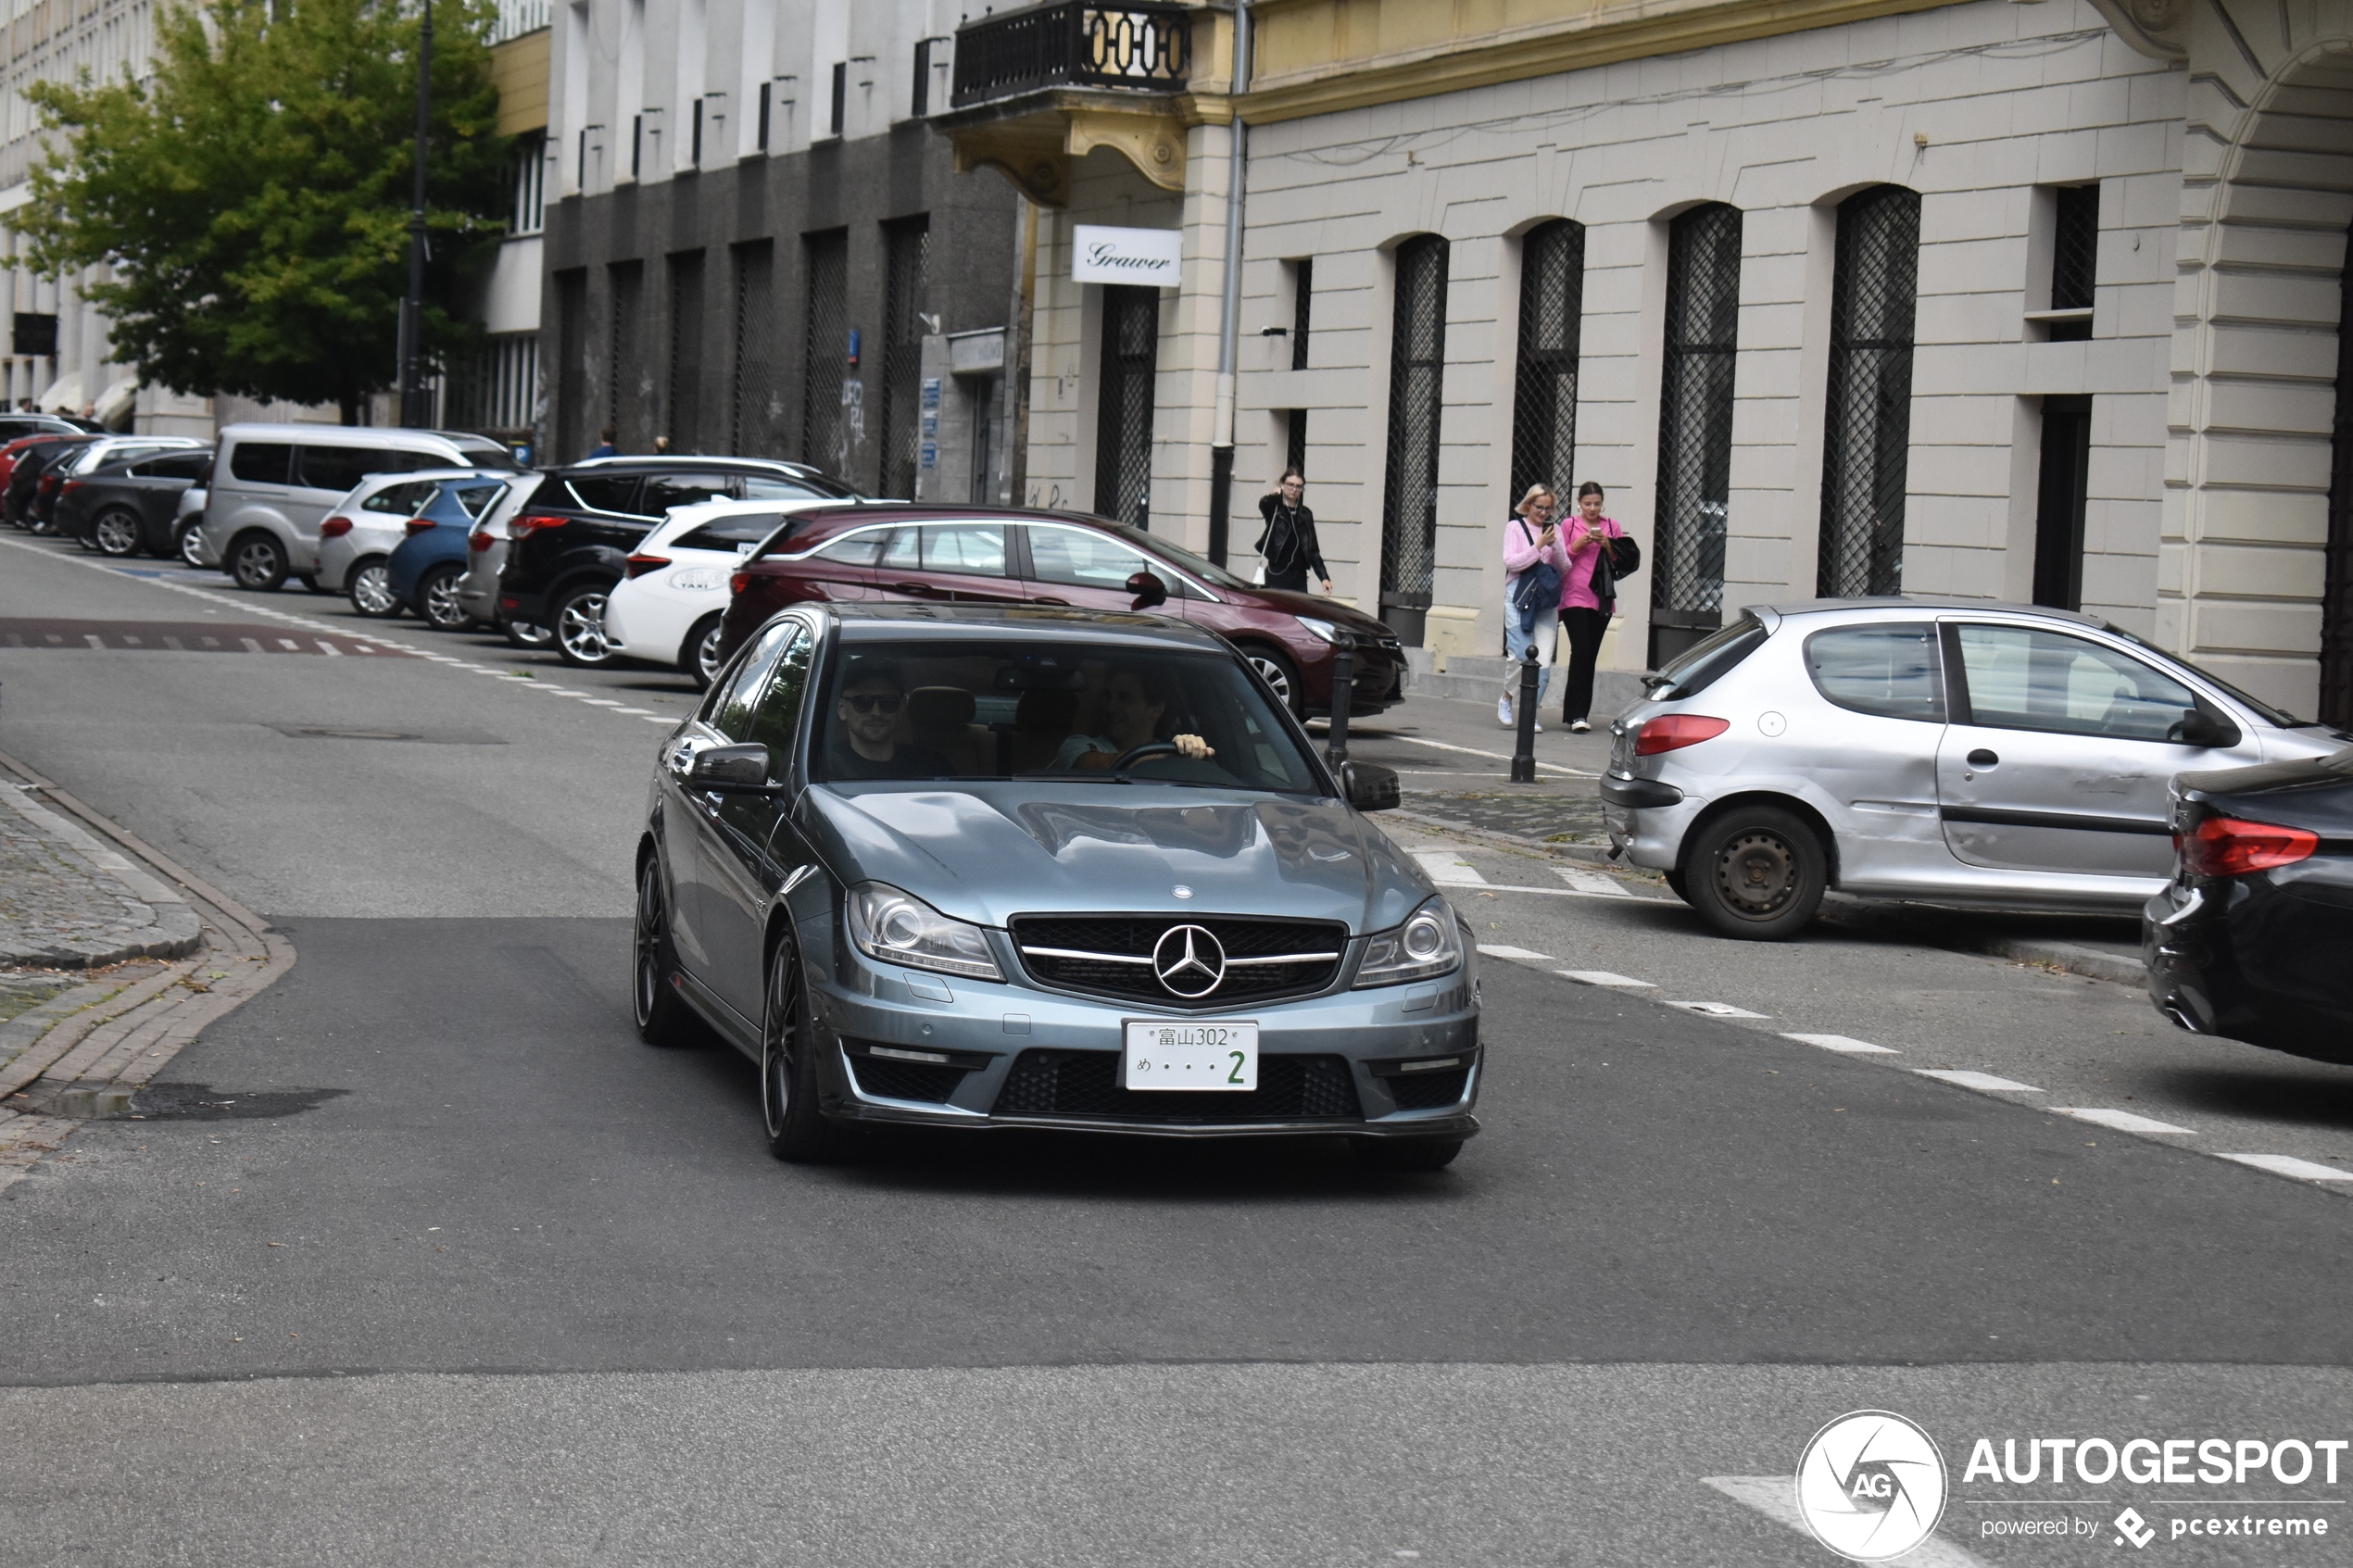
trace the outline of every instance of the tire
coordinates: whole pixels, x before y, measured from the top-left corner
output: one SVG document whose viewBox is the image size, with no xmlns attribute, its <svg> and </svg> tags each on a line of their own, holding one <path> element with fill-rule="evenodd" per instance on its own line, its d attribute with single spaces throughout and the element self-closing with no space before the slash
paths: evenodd
<svg viewBox="0 0 2353 1568">
<path fill-rule="evenodd" d="M 290 573 L 285 549 L 273 535 L 258 531 L 240 535 L 232 542 L 222 562 L 233 581 L 242 587 L 258 591 L 277 591 Z"/>
<path fill-rule="evenodd" d="M 99 554 L 111 558 L 128 558 L 141 553 L 143 539 L 142 521 L 136 513 L 122 508 L 109 508 L 94 519 L 88 532 L 88 537 Z"/>
<path fill-rule="evenodd" d="M 1684 897 L 1720 935 L 1749 940 L 1788 940 L 1813 921 L 1827 887 L 1827 855 L 1814 830 L 1793 813 L 1769 806 L 1738 807 L 1707 823 L 1693 836 L 1681 867 Z"/>
<path fill-rule="evenodd" d="M 1452 1163 L 1465 1147 L 1462 1139 L 1425 1138 L 1358 1138 L 1351 1147 L 1359 1164 L 1372 1170 L 1404 1173 L 1439 1171 Z"/>
<path fill-rule="evenodd" d="M 648 853 L 640 869 L 633 944 L 632 997 L 634 1021 L 640 1038 L 648 1045 L 666 1047 L 687 1043 L 693 1031 L 689 1010 L 670 983 L 676 965 L 667 925 L 667 909 L 659 855 Z"/>
<path fill-rule="evenodd" d="M 472 622 L 459 597 L 459 587 L 465 572 L 461 565 L 447 563 L 426 570 L 415 585 L 412 596 L 417 613 L 434 630 L 446 632 L 463 631 Z"/>
<path fill-rule="evenodd" d="M 333 594 L 333 590 L 322 588 L 315 573 L 297 574 L 296 580 L 299 582 L 307 592 L 316 595 L 322 594 Z"/>
<path fill-rule="evenodd" d="M 204 564 L 199 558 L 202 535 L 202 524 L 200 517 L 191 517 L 179 524 L 173 539 L 173 552 L 179 559 L 191 566 L 200 567 Z"/>
<path fill-rule="evenodd" d="M 698 621 L 689 631 L 682 645 L 678 667 L 694 684 L 698 692 L 709 689 L 725 661 L 720 651 L 723 613 L 715 612 Z"/>
<path fill-rule="evenodd" d="M 522 650 L 544 650 L 551 646 L 553 636 L 545 627 L 534 622 L 501 621 L 498 626 L 510 646 Z"/>
<path fill-rule="evenodd" d="M 610 590 L 605 583 L 585 583 L 566 591 L 552 607 L 550 619 L 554 647 L 564 663 L 578 668 L 605 668 L 616 662 L 616 657 L 602 632 L 602 616 Z"/>
<path fill-rule="evenodd" d="M 1680 899 L 1689 904 L 1692 901 L 1682 872 L 1679 869 L 1666 871 L 1662 874 L 1669 889 Z"/>
<path fill-rule="evenodd" d="M 1304 720 L 1306 711 L 1302 680 L 1295 664 L 1286 654 L 1266 646 L 1253 643 L 1245 645 L 1242 650 L 1248 662 L 1295 716 Z"/>
<path fill-rule="evenodd" d="M 346 596 L 357 614 L 372 619 L 389 619 L 398 615 L 404 607 L 390 589 L 387 558 L 383 557 L 371 557 L 354 564 L 346 573 Z"/>
<path fill-rule="evenodd" d="M 770 1150 L 776 1159 L 792 1163 L 825 1163 L 841 1159 L 849 1150 L 849 1134 L 824 1117 L 818 1108 L 813 1043 L 808 1030 L 804 986 L 797 949 L 788 934 L 771 949 L 763 997 L 760 1092 L 764 1126 Z"/>
</svg>

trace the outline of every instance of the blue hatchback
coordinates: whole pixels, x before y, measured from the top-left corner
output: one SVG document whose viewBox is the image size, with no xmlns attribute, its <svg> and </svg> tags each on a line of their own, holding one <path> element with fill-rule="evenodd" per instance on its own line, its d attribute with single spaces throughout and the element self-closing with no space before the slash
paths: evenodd
<svg viewBox="0 0 2353 1568">
<path fill-rule="evenodd" d="M 458 589 L 468 569 L 469 537 L 473 527 L 521 479 L 535 483 L 538 476 L 482 470 L 420 475 L 439 482 L 430 500 L 407 522 L 408 537 L 393 550 L 386 563 L 387 585 L 396 601 L 440 631 L 464 630 L 473 620 L 459 603 Z"/>
</svg>

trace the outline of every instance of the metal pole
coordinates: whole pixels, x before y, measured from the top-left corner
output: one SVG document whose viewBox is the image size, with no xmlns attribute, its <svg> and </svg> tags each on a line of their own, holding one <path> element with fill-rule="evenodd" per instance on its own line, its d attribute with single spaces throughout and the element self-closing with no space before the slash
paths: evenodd
<svg viewBox="0 0 2353 1568">
<path fill-rule="evenodd" d="M 1337 772 L 1347 761 L 1347 733 L 1353 692 L 1355 637 L 1352 632 L 1343 627 L 1336 630 L 1327 757 L 1327 764 Z"/>
<path fill-rule="evenodd" d="M 1209 553 L 1215 564 L 1226 565 L 1228 556 L 1236 417 L 1238 345 L 1247 144 L 1247 128 L 1237 107 L 1229 124 L 1229 161 L 1218 371 L 1214 418 L 1212 485 Z M 1251 45 L 1249 0 L 1237 0 L 1229 102 L 1236 102 L 1248 86 Z"/>
<path fill-rule="evenodd" d="M 399 320 L 398 367 L 402 424 L 414 427 L 431 423 L 423 375 L 422 322 L 427 237 L 427 169 L 431 105 L 432 0 L 422 0 L 420 33 L 412 207 L 409 223 L 409 276 Z"/>
<path fill-rule="evenodd" d="M 1516 717 L 1516 746 L 1511 767 L 1510 779 L 1515 784 L 1533 784 L 1536 780 L 1533 738 L 1538 703 L 1539 665 L 1536 649 L 1531 643 L 1521 666 Z"/>
</svg>

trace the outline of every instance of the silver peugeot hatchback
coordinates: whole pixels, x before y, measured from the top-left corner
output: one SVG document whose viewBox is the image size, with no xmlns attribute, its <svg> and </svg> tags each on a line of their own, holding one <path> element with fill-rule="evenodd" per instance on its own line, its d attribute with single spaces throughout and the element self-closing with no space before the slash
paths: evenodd
<svg viewBox="0 0 2353 1568">
<path fill-rule="evenodd" d="M 720 673 L 698 712 L 661 743 L 639 843 L 633 992 L 637 1028 L 655 1044 L 676 1038 L 696 1015 L 758 1063 L 771 1148 L 786 1160 L 829 1158 L 855 1122 L 958 1129 L 1027 1127 L 1173 1135 L 1348 1135 L 1364 1159 L 1389 1169 L 1438 1169 L 1474 1134 L 1480 1061 L 1475 948 L 1436 887 L 1360 813 L 1398 804 L 1396 774 L 1364 763 L 1328 771 L 1292 716 L 1231 646 L 1205 631 L 1157 616 L 1055 607 L 799 606 L 767 621 Z"/>
<path fill-rule="evenodd" d="M 1612 763 L 1600 787 L 1613 853 L 1663 872 L 1673 889 L 1724 935 L 1765 940 L 1790 937 L 1812 920 L 1825 892 L 2032 909 L 2137 910 L 2169 878 L 2172 858 L 2167 789 L 2176 772 L 2329 755 L 2353 737 L 2292 717 L 2090 615 L 1976 600 L 1886 598 L 1816 601 L 1750 610 L 1647 679 L 1649 696 L 1614 722 Z"/>
</svg>

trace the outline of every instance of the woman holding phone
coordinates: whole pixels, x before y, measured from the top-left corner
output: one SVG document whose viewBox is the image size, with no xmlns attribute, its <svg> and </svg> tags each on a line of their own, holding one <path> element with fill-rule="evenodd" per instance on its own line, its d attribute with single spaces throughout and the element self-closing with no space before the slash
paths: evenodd
<svg viewBox="0 0 2353 1568">
<path fill-rule="evenodd" d="M 1615 521 L 1604 515 L 1604 493 L 1601 484 L 1588 480 L 1578 488 L 1577 507 L 1563 542 L 1567 559 L 1558 617 L 1570 643 L 1570 659 L 1564 697 L 1563 720 L 1572 734 L 1590 732 L 1589 715 L 1599 648 L 1614 611 L 1615 601 L 1603 603 L 1592 586 L 1596 565 L 1606 542 L 1624 537 L 1624 531 Z"/>
<path fill-rule="evenodd" d="M 1533 647 L 1541 659 L 1546 654 L 1569 562 L 1553 515 L 1558 502 L 1554 490 L 1541 482 L 1530 486 L 1505 528 L 1504 563 L 1506 573 L 1504 621 L 1506 656 L 1515 661 L 1524 660 Z M 1505 728 L 1514 727 L 1516 677 L 1509 677 L 1498 705 L 1498 721 Z M 1548 660 L 1539 673 L 1538 694 L 1540 707 L 1552 671 Z"/>
</svg>

